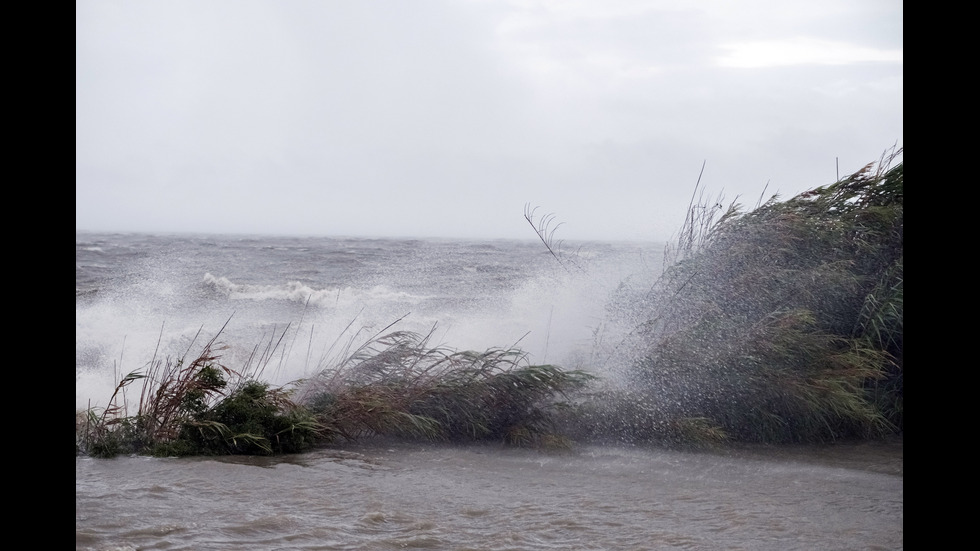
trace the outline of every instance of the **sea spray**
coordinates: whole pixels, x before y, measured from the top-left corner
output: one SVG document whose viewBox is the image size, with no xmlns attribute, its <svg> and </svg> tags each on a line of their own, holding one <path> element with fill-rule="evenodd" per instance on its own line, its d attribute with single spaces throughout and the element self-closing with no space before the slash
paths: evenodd
<svg viewBox="0 0 980 551">
<path fill-rule="evenodd" d="M 611 315 L 610 300 L 634 300 L 660 272 L 661 245 L 638 243 L 581 243 L 575 253 L 582 270 L 565 271 L 535 242 L 508 241 L 382 240 L 315 238 L 118 235 L 76 235 L 76 409 L 104 403 L 121 374 L 146 368 L 150 361 L 183 357 L 221 331 L 222 359 L 233 370 L 262 361 L 263 377 L 276 385 L 311 376 L 337 359 L 344 348 L 388 329 L 433 334 L 434 344 L 462 351 L 517 346 L 527 353 L 529 361 L 595 371 L 608 369 L 608 348 L 615 347 L 629 327 L 621 315 Z"/>
</svg>

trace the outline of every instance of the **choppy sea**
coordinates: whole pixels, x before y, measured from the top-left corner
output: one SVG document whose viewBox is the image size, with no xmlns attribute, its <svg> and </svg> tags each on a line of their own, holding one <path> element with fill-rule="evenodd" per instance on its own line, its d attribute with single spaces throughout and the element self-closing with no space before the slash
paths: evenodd
<svg viewBox="0 0 980 551">
<path fill-rule="evenodd" d="M 489 444 L 461 447 L 372 441 L 277 458 L 76 458 L 76 550 L 181 549 L 451 549 L 455 550 L 598 549 L 867 549 L 903 549 L 903 461 L 901 440 L 822 447 L 729 450 L 724 453 L 695 453 L 620 446 L 581 445 L 562 452 L 523 450 Z M 142 369 L 154 358 L 180 357 L 217 334 L 224 345 L 223 361 L 231 367 L 263 357 L 263 379 L 280 385 L 306 377 L 329 365 L 347 344 L 390 329 L 432 334 L 433 343 L 463 351 L 518 346 L 535 362 L 590 370 L 613 381 L 620 370 L 611 353 L 635 325 L 628 305 L 640 299 L 662 271 L 663 243 L 563 242 L 559 262 L 539 241 L 402 239 L 76 233 L 76 409 L 104 406 L 121 374 Z"/>
</svg>

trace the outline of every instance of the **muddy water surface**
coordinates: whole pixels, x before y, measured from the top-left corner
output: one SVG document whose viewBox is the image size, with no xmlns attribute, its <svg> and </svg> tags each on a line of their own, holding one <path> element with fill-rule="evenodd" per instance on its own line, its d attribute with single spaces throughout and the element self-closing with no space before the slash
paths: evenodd
<svg viewBox="0 0 980 551">
<path fill-rule="evenodd" d="M 487 446 L 461 447 L 382 443 L 275 458 L 76 458 L 76 550 L 180 549 L 361 550 L 386 549 L 509 550 L 621 550 L 625 549 L 784 550 L 791 549 L 892 550 L 903 549 L 903 459 L 901 440 L 884 443 L 791 448 L 749 448 L 718 453 L 697 453 L 616 447 L 580 446 L 566 452 L 544 452 Z"/>
</svg>

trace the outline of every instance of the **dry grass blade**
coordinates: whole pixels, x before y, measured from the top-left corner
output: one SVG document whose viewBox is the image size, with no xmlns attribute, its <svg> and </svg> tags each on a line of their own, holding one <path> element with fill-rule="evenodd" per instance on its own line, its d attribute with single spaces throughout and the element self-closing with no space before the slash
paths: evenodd
<svg viewBox="0 0 980 551">
<path fill-rule="evenodd" d="M 531 208 L 529 203 L 525 205 L 524 214 L 525 219 L 534 231 L 547 250 L 552 256 L 566 271 L 570 271 L 570 266 L 582 270 L 581 266 L 576 263 L 563 254 L 561 248 L 564 242 L 563 240 L 556 240 L 555 235 L 562 222 L 555 224 L 555 215 L 552 213 L 547 214 L 535 220 L 536 212 L 539 207 Z"/>
</svg>

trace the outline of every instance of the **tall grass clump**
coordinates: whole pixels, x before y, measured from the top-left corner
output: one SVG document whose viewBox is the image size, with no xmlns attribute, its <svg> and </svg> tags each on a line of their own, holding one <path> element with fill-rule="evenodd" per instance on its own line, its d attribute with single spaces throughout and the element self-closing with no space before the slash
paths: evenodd
<svg viewBox="0 0 980 551">
<path fill-rule="evenodd" d="M 721 201 L 693 201 L 680 237 L 667 253 L 668 267 L 643 304 L 650 305 L 634 337 L 627 392 L 616 393 L 603 403 L 629 404 L 634 411 L 617 427 L 602 427 L 610 423 L 597 404 L 594 408 L 599 429 L 655 438 L 683 435 L 685 430 L 704 435 L 765 442 L 822 441 L 857 436 L 876 436 L 903 429 L 903 164 L 889 165 L 900 152 L 895 151 L 847 178 L 780 202 L 776 196 L 748 213 L 735 203 L 726 208 Z"/>
<path fill-rule="evenodd" d="M 306 382 L 301 399 L 316 415 L 319 423 L 332 433 L 348 439 L 379 435 L 454 442 L 475 441 L 499 441 L 516 445 L 553 445 L 564 440 L 556 431 L 553 413 L 562 406 L 565 394 L 588 383 L 594 377 L 581 371 L 568 371 L 552 365 L 532 365 L 520 349 L 490 349 L 484 352 L 458 351 L 430 344 L 431 332 L 427 335 L 397 331 L 371 339 L 332 367 L 324 370 Z"/>
<path fill-rule="evenodd" d="M 76 453 L 108 458 L 120 454 L 177 455 L 271 454 L 303 451 L 320 440 L 321 430 L 308 410 L 290 400 L 290 392 L 283 388 L 273 388 L 250 375 L 234 371 L 223 365 L 219 353 L 222 348 L 215 336 L 195 357 L 188 355 L 175 359 L 151 360 L 145 371 L 135 371 L 121 378 L 105 408 L 91 408 L 76 418 Z"/>
</svg>

